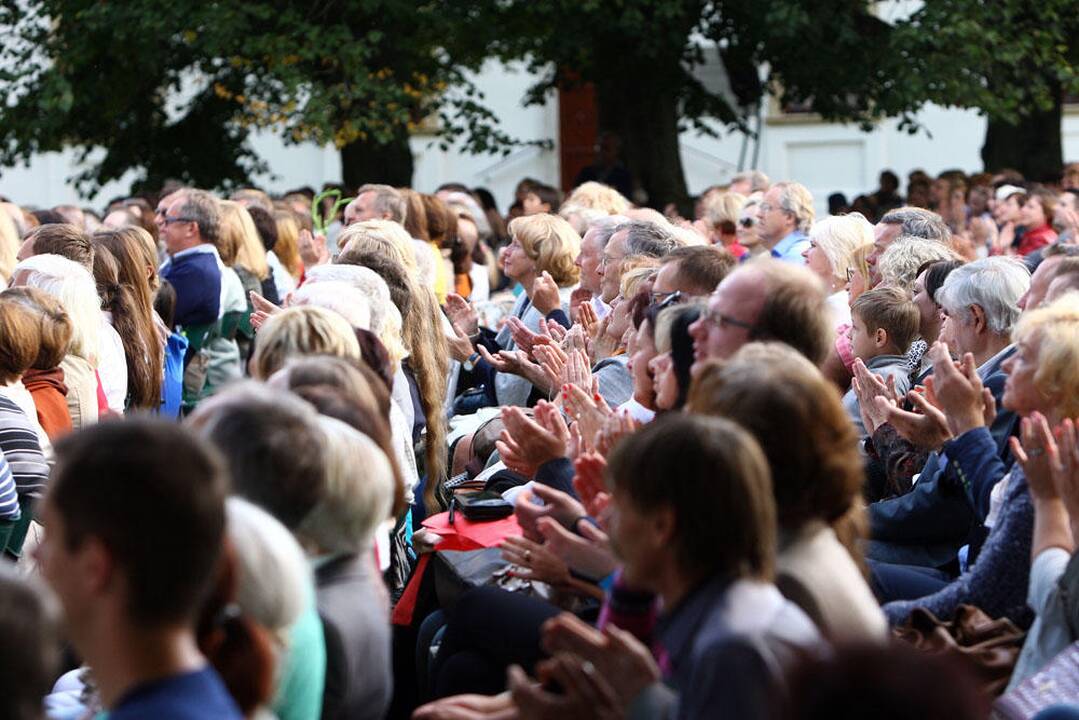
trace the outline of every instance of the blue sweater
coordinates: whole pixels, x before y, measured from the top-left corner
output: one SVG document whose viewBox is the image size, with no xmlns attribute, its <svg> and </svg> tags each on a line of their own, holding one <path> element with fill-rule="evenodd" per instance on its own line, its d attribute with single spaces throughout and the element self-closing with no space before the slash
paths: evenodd
<svg viewBox="0 0 1079 720">
<path fill-rule="evenodd" d="M 1031 623 L 1032 615 L 1027 605 L 1027 588 L 1029 580 L 1034 511 L 1026 479 L 1021 467 L 1017 464 L 1012 467 L 1001 510 L 973 567 L 937 593 L 911 601 L 897 601 L 886 604 L 884 610 L 891 624 L 895 625 L 903 622 L 915 607 L 924 607 L 941 619 L 951 619 L 959 604 L 969 604 L 979 607 L 992 618 L 1007 617 L 1024 629 Z M 947 455 L 958 467 L 960 477 L 969 494 L 979 503 L 988 496 L 992 485 L 1006 476 L 1007 469 L 999 457 L 995 441 L 986 428 L 982 427 L 965 433 L 948 444 Z"/>
<path fill-rule="evenodd" d="M 174 324 L 182 327 L 212 323 L 218 320 L 221 294 L 221 274 L 215 254 L 202 252 L 191 252 L 172 259 L 162 271 L 162 276 L 172 284 L 176 293 L 176 302 Z"/>
</svg>

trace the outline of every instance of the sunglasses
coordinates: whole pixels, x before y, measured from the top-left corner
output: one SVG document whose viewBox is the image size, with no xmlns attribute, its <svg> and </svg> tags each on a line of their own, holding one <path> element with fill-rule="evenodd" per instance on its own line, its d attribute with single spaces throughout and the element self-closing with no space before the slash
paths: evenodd
<svg viewBox="0 0 1079 720">
<path fill-rule="evenodd" d="M 749 217 L 744 217 L 739 220 L 739 224 L 746 228 L 751 228 L 756 224 L 757 220 L 753 218 Z"/>
</svg>

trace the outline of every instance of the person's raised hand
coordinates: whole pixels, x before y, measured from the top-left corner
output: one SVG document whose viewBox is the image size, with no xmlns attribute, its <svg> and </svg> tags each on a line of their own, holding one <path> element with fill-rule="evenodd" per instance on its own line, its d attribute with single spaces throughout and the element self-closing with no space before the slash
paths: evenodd
<svg viewBox="0 0 1079 720">
<path fill-rule="evenodd" d="M 1057 427 L 1057 450 L 1056 457 L 1051 459 L 1051 464 L 1054 483 L 1068 513 L 1074 540 L 1079 543 L 1079 429 L 1075 420 L 1066 419 Z"/>
<path fill-rule="evenodd" d="M 857 399 L 860 413 L 866 432 L 871 436 L 879 426 L 887 422 L 887 412 L 877 405 L 876 398 L 880 397 L 890 400 L 885 383 L 877 376 L 869 372 L 860 358 L 856 358 L 853 366 L 854 374 L 852 380 L 852 388 Z"/>
<path fill-rule="evenodd" d="M 499 372 L 520 375 L 524 376 L 524 370 L 523 365 L 529 362 L 527 356 L 521 351 L 500 350 L 497 354 L 491 354 L 484 345 L 479 345 L 475 347 L 483 359 L 493 368 Z"/>
<path fill-rule="evenodd" d="M 548 321 L 545 319 L 540 319 L 540 327 L 545 328 L 548 335 L 552 338 L 553 342 L 559 345 L 564 342 L 564 340 L 568 331 L 560 324 L 554 321 Z"/>
<path fill-rule="evenodd" d="M 561 300 L 558 285 L 547 271 L 543 271 L 534 281 L 530 298 L 533 306 L 544 316 L 561 307 Z"/>
<path fill-rule="evenodd" d="M 516 317 L 511 316 L 507 322 L 513 342 L 522 350 L 531 355 L 536 344 L 549 344 L 553 342 L 548 332 L 546 322 L 541 322 L 539 326 L 540 332 L 532 332 L 523 321 Z"/>
<path fill-rule="evenodd" d="M 958 436 L 974 428 L 984 426 L 982 383 L 977 370 L 972 354 L 966 353 L 958 364 L 952 361 L 947 343 L 937 341 L 929 350 L 933 362 L 932 389 L 934 403 L 944 414 L 952 434 Z"/>
<path fill-rule="evenodd" d="M 878 396 L 874 399 L 878 411 L 886 414 L 887 420 L 901 436 L 921 450 L 937 450 L 952 436 L 946 419 L 941 411 L 930 403 L 921 392 L 912 391 L 906 396 L 917 412 L 906 411 L 885 397 Z"/>
<path fill-rule="evenodd" d="M 578 287 L 571 292 L 570 297 L 570 316 L 571 322 L 579 322 L 579 309 L 584 304 L 591 304 L 592 296 L 592 292 L 582 287 Z"/>
<path fill-rule="evenodd" d="M 553 512 L 554 508 L 549 505 L 539 503 L 530 489 L 524 489 L 518 497 L 514 507 L 514 514 L 522 530 L 523 536 L 535 542 L 543 542 L 544 538 L 539 529 L 538 523 L 540 519 L 549 515 Z"/>
<path fill-rule="evenodd" d="M 604 479 L 604 472 L 606 468 L 606 459 L 598 453 L 583 453 L 574 462 L 575 475 L 573 481 L 574 488 L 589 515 L 598 519 L 610 501 L 610 495 Z"/>
<path fill-rule="evenodd" d="M 451 357 L 459 362 L 464 362 L 474 353 L 474 345 L 466 332 L 461 328 L 459 324 L 451 320 L 451 325 L 453 332 L 453 337 L 446 336 L 446 340 L 450 351 Z"/>
<path fill-rule="evenodd" d="M 451 322 L 457 325 L 469 336 L 474 335 L 479 331 L 478 316 L 473 306 L 463 297 L 455 293 L 451 293 L 446 296 L 445 311 Z"/>
<path fill-rule="evenodd" d="M 561 559 L 574 571 L 587 577 L 598 579 L 605 578 L 617 569 L 618 563 L 611 549 L 608 535 L 587 520 L 581 520 L 577 525 L 582 535 L 578 535 L 548 517 L 540 519 L 536 526 L 544 539 L 544 546 Z"/>
<path fill-rule="evenodd" d="M 601 631 L 592 627 L 570 613 L 563 613 L 543 623 L 542 647 L 549 653 L 570 653 L 590 662 L 601 675 L 609 680 L 621 704 L 627 707 L 644 688 L 660 680 L 660 671 L 649 649 L 629 633 L 609 625 Z"/>
<path fill-rule="evenodd" d="M 500 545 L 503 559 L 519 567 L 513 571 L 514 576 L 560 587 L 569 584 L 571 577 L 568 565 L 543 545 L 523 537 L 510 536 L 504 539 Z"/>
<path fill-rule="evenodd" d="M 617 697 L 606 680 L 598 675 L 594 665 L 578 658 L 562 654 L 538 662 L 535 669 L 541 682 L 533 682 L 518 665 L 511 665 L 507 672 L 507 685 L 520 720 L 617 720 L 625 717 L 624 708 L 619 706 Z M 557 686 L 559 691 L 548 690 L 549 686 Z"/>
<path fill-rule="evenodd" d="M 1046 500 L 1060 499 L 1052 472 L 1052 465 L 1060 463 L 1060 453 L 1047 420 L 1041 413 L 1035 412 L 1029 416 L 1022 418 L 1020 424 L 1020 437 L 1010 437 L 1009 441 L 1012 453 L 1023 470 L 1026 477 L 1031 495 L 1037 499 Z"/>
<path fill-rule="evenodd" d="M 579 323 L 588 335 L 594 340 L 598 337 L 600 329 L 600 324 L 599 319 L 592 304 L 588 303 L 581 307 L 579 314 Z"/>
<path fill-rule="evenodd" d="M 585 350 L 577 350 L 570 353 L 563 372 L 563 380 L 565 384 L 578 387 L 587 391 L 594 388 L 590 360 Z"/>
<path fill-rule="evenodd" d="M 541 345 L 534 348 L 534 354 L 542 369 L 548 385 L 553 388 L 557 388 L 563 384 L 563 376 L 568 356 L 558 345 Z"/>
<path fill-rule="evenodd" d="M 412 720 L 516 720 L 518 716 L 517 710 L 509 691 L 492 696 L 474 694 L 466 694 L 448 697 L 428 703 L 415 710 L 412 716 Z"/>
<path fill-rule="evenodd" d="M 310 230 L 302 229 L 298 237 L 298 251 L 305 268 L 310 268 L 330 262 L 330 256 L 325 235 L 321 234 L 313 235 Z"/>
<path fill-rule="evenodd" d="M 519 407 L 509 406 L 503 408 L 501 412 L 504 428 L 496 444 L 503 462 L 512 470 L 528 477 L 532 477 L 538 467 L 551 460 L 566 456 L 565 440 L 550 432 L 530 418 Z"/>
<path fill-rule="evenodd" d="M 596 451 L 605 457 L 621 439 L 636 432 L 642 425 L 626 411 L 619 412 L 612 412 L 604 422 L 595 443 Z"/>
<path fill-rule="evenodd" d="M 586 449 L 594 450 L 602 429 L 613 412 L 601 395 L 596 392 L 590 392 L 575 384 L 568 384 L 563 386 L 563 403 L 567 413 L 576 420 L 580 434 Z"/>
<path fill-rule="evenodd" d="M 552 487 L 535 482 L 530 489 L 531 495 L 543 501 L 548 511 L 542 515 L 555 521 L 563 527 L 571 528 L 576 520 L 587 513 L 583 504 L 569 494 Z"/>
<path fill-rule="evenodd" d="M 537 423 L 561 441 L 569 452 L 569 444 L 573 441 L 572 434 L 558 406 L 550 402 L 540 400 L 534 408 L 534 416 Z"/>
</svg>

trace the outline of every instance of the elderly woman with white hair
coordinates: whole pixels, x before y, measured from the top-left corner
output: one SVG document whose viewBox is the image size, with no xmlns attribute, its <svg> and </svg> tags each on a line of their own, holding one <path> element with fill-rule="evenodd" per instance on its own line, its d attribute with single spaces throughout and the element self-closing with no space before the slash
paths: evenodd
<svg viewBox="0 0 1079 720">
<path fill-rule="evenodd" d="M 323 496 L 296 531 L 315 564 L 316 597 L 326 639 L 327 675 L 322 717 L 341 717 L 377 720 L 384 716 L 392 695 L 392 665 L 388 594 L 373 561 L 374 533 L 390 515 L 396 486 L 390 462 L 374 441 L 343 422 L 323 415 L 317 419 L 323 434 L 326 484 Z"/>
<path fill-rule="evenodd" d="M 99 414 L 97 369 L 101 355 L 100 347 L 102 326 L 107 324 L 103 317 L 96 285 L 92 275 L 81 265 L 58 255 L 36 255 L 20 262 L 13 271 L 11 285 L 38 288 L 57 298 L 70 318 L 73 330 L 70 348 L 60 365 L 67 388 L 66 399 L 74 430 L 97 421 Z"/>
<path fill-rule="evenodd" d="M 860 213 L 841 216 L 831 216 L 814 223 L 809 234 L 809 247 L 803 252 L 808 268 L 822 280 L 828 292 L 828 308 L 832 315 L 833 323 L 836 327 L 851 323 L 848 288 L 849 282 L 854 271 L 854 255 L 859 248 L 873 242 L 873 227 Z"/>
</svg>

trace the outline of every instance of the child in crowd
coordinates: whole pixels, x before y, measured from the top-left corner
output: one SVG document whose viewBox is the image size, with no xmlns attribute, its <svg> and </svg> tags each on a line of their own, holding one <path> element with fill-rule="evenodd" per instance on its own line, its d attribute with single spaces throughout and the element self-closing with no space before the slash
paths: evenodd
<svg viewBox="0 0 1079 720">
<path fill-rule="evenodd" d="M 862 360 L 870 371 L 884 379 L 893 378 L 896 392 L 901 398 L 910 389 L 906 353 L 911 343 L 917 338 L 919 325 L 919 311 L 905 291 L 891 287 L 878 287 L 859 296 L 851 306 L 852 320 L 849 336 L 853 355 Z M 843 403 L 862 437 L 866 435 L 856 394 L 852 387 L 844 396 Z"/>
</svg>

